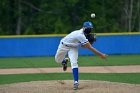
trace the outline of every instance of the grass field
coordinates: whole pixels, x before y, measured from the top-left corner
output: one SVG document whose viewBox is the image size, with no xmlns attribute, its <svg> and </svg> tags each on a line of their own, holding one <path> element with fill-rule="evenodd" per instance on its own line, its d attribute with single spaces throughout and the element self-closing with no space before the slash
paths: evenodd
<svg viewBox="0 0 140 93">
<path fill-rule="evenodd" d="M 97 56 L 80 56 L 78 61 L 79 66 L 113 66 L 130 65 L 140 65 L 140 55 L 117 55 L 113 56 L 115 55 L 112 55 L 108 56 L 108 61 L 106 61 L 101 59 Z M 58 64 L 55 62 L 54 57 L 20 57 L 22 58 L 18 57 L 20 58 L 0 58 L 0 68 L 25 68 L 42 67 L 60 67 L 60 64 Z M 70 64 L 69 65 L 70 67 Z"/>
<path fill-rule="evenodd" d="M 105 61 L 96 56 L 80 56 L 79 59 L 79 66 L 114 66 L 131 65 L 140 65 L 140 55 L 111 55 L 113 56 L 108 56 L 108 61 Z M 25 68 L 42 67 L 60 67 L 60 64 L 58 64 L 54 61 L 54 57 L 24 57 L 20 58 L 0 58 L 0 68 Z M 51 73 L 47 74 L 22 74 L 4 75 L 0 75 L 0 84 L 5 84 L 21 82 L 37 81 L 44 80 L 73 80 L 72 74 L 70 73 Z M 140 84 L 140 73 L 80 73 L 79 78 L 81 80 L 98 80 L 115 82 L 119 82 L 136 84 Z"/>
<path fill-rule="evenodd" d="M 23 82 L 36 81 L 51 80 L 73 80 L 72 74 L 70 73 L 49 73 L 47 74 L 19 74 L 15 75 L 17 74 L 13 75 L 0 75 L 0 84 L 7 84 L 12 83 Z M 140 84 L 140 73 L 119 73 L 121 74 L 117 73 L 105 73 L 107 74 L 103 73 L 80 73 L 79 75 L 79 79 L 82 80 L 96 80 L 105 81 L 118 82 L 127 83 L 136 84 Z"/>
</svg>

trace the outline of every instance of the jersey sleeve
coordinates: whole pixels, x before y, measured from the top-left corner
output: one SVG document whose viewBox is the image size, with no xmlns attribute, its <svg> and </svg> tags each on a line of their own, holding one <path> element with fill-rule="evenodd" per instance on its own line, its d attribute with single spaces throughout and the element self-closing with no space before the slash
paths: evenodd
<svg viewBox="0 0 140 93">
<path fill-rule="evenodd" d="M 83 35 L 79 35 L 77 38 L 82 45 L 84 45 L 88 43 L 88 39 L 85 39 L 87 38 Z"/>
</svg>

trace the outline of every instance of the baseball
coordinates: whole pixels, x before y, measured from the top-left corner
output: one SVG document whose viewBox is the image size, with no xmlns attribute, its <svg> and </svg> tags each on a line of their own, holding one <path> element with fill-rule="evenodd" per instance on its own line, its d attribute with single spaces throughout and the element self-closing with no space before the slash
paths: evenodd
<svg viewBox="0 0 140 93">
<path fill-rule="evenodd" d="M 91 18 L 95 18 L 95 13 L 92 13 L 91 16 Z"/>
</svg>

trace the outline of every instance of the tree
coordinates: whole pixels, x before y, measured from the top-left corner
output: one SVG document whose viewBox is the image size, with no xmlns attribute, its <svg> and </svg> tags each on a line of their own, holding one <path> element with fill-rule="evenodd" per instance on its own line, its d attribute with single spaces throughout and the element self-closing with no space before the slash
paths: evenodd
<svg viewBox="0 0 140 93">
<path fill-rule="evenodd" d="M 76 29 L 80 29 L 82 27 L 82 23 L 85 21 L 89 21 L 93 22 L 94 26 L 95 27 L 94 32 L 98 33 L 99 32 L 123 32 L 130 31 L 128 32 L 136 31 L 140 31 L 140 0 L 88 0 L 59 0 L 59 3 L 58 0 L 1 0 L 0 7 L 0 35 L 12 35 L 16 34 L 20 35 L 25 34 L 49 34 L 60 33 L 64 34 L 65 33 L 69 33 L 74 30 Z M 90 13 L 94 13 L 96 14 L 96 18 L 94 19 L 90 18 Z"/>
<path fill-rule="evenodd" d="M 21 20 L 22 16 L 21 15 L 22 11 L 21 0 L 18 0 L 18 14 L 17 25 L 16 34 L 19 35 L 21 34 L 21 26 L 22 18 Z"/>
</svg>

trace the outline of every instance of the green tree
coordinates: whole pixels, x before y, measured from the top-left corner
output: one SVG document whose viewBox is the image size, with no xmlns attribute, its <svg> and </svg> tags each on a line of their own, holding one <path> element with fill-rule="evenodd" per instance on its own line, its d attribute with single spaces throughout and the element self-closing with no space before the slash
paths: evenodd
<svg viewBox="0 0 140 93">
<path fill-rule="evenodd" d="M 95 27 L 94 32 L 98 33 L 99 32 L 123 32 L 121 31 L 127 32 L 136 31 L 140 31 L 140 0 L 88 0 L 38 0 L 1 0 L 0 7 L 0 35 L 4 35 L 25 34 L 42 34 L 69 33 L 74 30 L 76 29 L 80 29 L 82 27 L 82 23 L 85 21 L 92 21 Z M 94 19 L 90 18 L 90 13 L 94 13 L 96 14 L 96 18 Z"/>
</svg>

